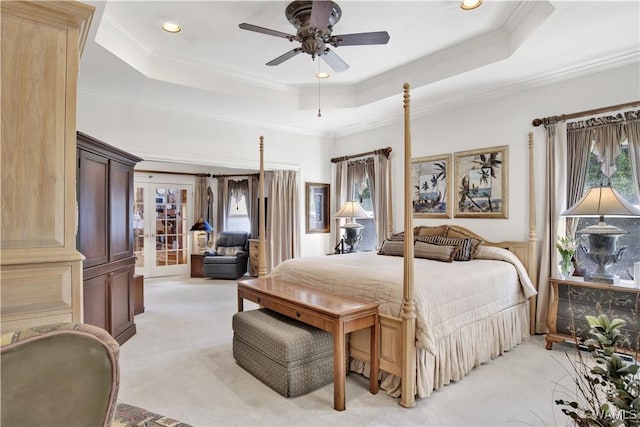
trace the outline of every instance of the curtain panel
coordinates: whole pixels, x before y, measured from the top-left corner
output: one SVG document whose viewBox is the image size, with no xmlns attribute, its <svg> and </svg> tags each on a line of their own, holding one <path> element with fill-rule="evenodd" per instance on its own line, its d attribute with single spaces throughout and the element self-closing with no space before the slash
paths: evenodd
<svg viewBox="0 0 640 427">
<path fill-rule="evenodd" d="M 270 212 L 267 218 L 266 248 L 267 272 L 271 271 L 274 267 L 283 261 L 300 256 L 300 197 L 297 171 L 273 171 L 264 176 L 269 180 L 269 208 Z"/>
<path fill-rule="evenodd" d="M 637 200 L 640 205 L 640 110 L 635 111 L 630 111 L 625 113 L 626 125 L 626 133 L 629 146 L 629 155 L 631 164 L 632 176 Z"/>
</svg>

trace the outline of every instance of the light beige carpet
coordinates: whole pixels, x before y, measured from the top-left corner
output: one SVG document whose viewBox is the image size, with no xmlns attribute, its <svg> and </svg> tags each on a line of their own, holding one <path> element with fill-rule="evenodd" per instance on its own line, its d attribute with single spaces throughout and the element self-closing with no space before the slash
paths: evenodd
<svg viewBox="0 0 640 427">
<path fill-rule="evenodd" d="M 428 398 L 418 400 L 415 408 L 407 409 L 399 406 L 398 401 L 381 392 L 374 396 L 368 392 L 368 379 L 351 373 L 346 380 L 346 412 L 332 410 L 333 392 L 332 383 L 307 395 L 286 399 L 256 379 L 237 365 L 232 356 L 232 338 L 231 319 L 237 308 L 236 281 L 173 277 L 145 280 L 145 312 L 135 317 L 138 333 L 121 347 L 121 379 L 119 401 L 142 407 L 194 426 L 262 425 L 273 426 L 358 426 L 370 425 L 469 426 L 545 426 L 566 425 L 567 420 L 553 401 L 566 395 L 562 388 L 571 389 L 572 384 L 567 372 L 566 350 L 572 351 L 570 346 L 556 345 L 552 351 L 544 350 L 544 337 L 538 336 L 500 357 L 475 369 L 461 381 L 445 387 Z M 246 309 L 253 308 L 249 303 L 245 303 Z"/>
</svg>

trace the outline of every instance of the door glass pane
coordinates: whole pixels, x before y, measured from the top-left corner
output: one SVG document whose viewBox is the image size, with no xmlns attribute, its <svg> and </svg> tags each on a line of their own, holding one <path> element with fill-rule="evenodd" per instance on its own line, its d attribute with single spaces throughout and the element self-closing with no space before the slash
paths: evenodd
<svg viewBox="0 0 640 427">
<path fill-rule="evenodd" d="M 144 187 L 136 187 L 135 193 L 133 221 L 134 237 L 134 245 L 135 267 L 142 268 L 144 267 L 144 242 L 145 238 L 144 223 Z"/>
<path fill-rule="evenodd" d="M 187 189 L 165 188 L 156 188 L 156 217 L 156 266 L 165 266 L 187 264 L 187 234 L 188 228 L 186 227 Z"/>
</svg>

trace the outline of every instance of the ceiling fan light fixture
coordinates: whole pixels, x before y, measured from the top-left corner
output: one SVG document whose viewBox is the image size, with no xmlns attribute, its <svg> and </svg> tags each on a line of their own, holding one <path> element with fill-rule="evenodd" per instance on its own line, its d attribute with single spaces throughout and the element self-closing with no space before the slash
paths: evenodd
<svg viewBox="0 0 640 427">
<path fill-rule="evenodd" d="M 330 74 L 326 72 L 317 72 L 315 75 L 316 78 L 321 79 L 325 79 L 329 78 Z"/>
<path fill-rule="evenodd" d="M 463 0 L 460 4 L 461 9 L 466 10 L 472 10 L 477 8 L 482 4 L 482 0 Z"/>
<path fill-rule="evenodd" d="M 162 24 L 162 29 L 167 32 L 172 33 L 179 33 L 182 29 L 182 28 L 179 24 L 172 22 L 169 21 Z"/>
</svg>

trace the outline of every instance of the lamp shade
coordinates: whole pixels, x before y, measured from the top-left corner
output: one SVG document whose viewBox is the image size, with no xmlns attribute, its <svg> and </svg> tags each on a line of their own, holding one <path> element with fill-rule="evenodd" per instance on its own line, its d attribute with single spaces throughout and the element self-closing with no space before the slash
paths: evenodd
<svg viewBox="0 0 640 427">
<path fill-rule="evenodd" d="M 190 231 L 204 231 L 209 232 L 213 231 L 213 227 L 203 218 L 201 218 L 191 227 Z"/>
<path fill-rule="evenodd" d="M 613 188 L 606 186 L 600 186 L 589 189 L 587 193 L 576 203 L 572 207 L 561 213 L 562 216 L 593 217 L 622 217 L 626 216 L 635 217 L 640 217 L 640 210 L 628 202 Z"/>
<path fill-rule="evenodd" d="M 343 205 L 334 216 L 337 218 L 370 218 L 368 214 L 364 211 L 360 204 L 356 201 L 346 201 Z"/>
</svg>

